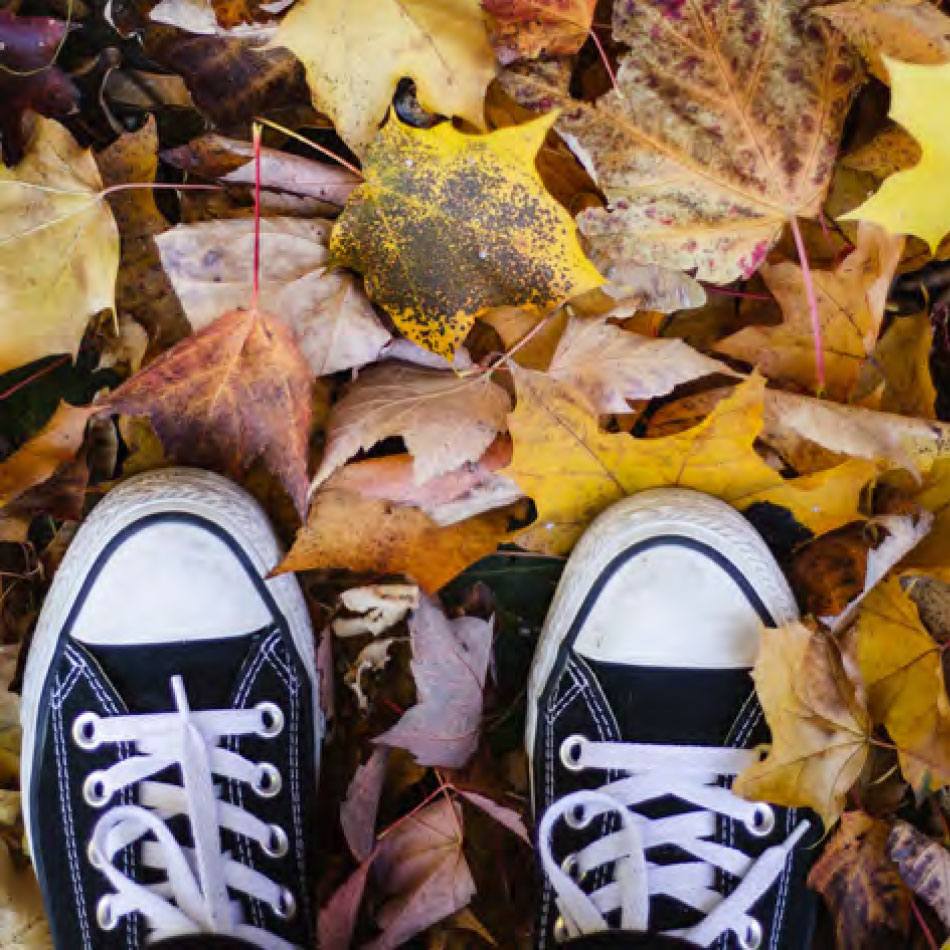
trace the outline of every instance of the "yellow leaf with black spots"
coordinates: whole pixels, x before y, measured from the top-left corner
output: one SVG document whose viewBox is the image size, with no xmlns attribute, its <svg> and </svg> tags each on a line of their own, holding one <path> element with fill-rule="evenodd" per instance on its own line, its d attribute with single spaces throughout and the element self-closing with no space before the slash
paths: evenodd
<svg viewBox="0 0 950 950">
<path fill-rule="evenodd" d="M 663 438 L 646 439 L 602 431 L 586 400 L 577 390 L 544 374 L 512 366 L 517 392 L 517 406 L 508 421 L 513 444 L 512 463 L 500 473 L 514 479 L 537 506 L 537 521 L 518 536 L 517 542 L 528 549 L 561 554 L 569 550 L 592 518 L 623 496 L 656 487 L 679 486 L 715 495 L 743 511 L 764 503 L 788 510 L 798 523 L 820 534 L 860 518 L 857 508 L 861 490 L 878 470 L 874 462 L 857 458 L 818 473 L 787 481 L 766 463 L 752 447 L 763 425 L 764 380 L 756 375 L 737 387 L 731 395 L 721 400 L 699 425 Z"/>
<path fill-rule="evenodd" d="M 332 233 L 331 252 L 335 262 L 363 272 L 370 297 L 389 313 L 399 330 L 409 339 L 449 360 L 467 335 L 477 315 L 492 306 L 520 306 L 544 309 L 603 284 L 603 279 L 582 251 L 571 216 L 545 189 L 533 162 L 554 120 L 554 115 L 483 135 L 466 135 L 445 122 L 431 129 L 413 129 L 393 117 L 368 148 L 364 169 L 365 181 L 350 198 Z"/>
</svg>

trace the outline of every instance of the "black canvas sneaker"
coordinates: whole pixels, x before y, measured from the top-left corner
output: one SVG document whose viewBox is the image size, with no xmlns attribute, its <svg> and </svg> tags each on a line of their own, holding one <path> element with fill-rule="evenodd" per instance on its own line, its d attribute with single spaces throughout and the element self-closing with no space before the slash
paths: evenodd
<svg viewBox="0 0 950 950">
<path fill-rule="evenodd" d="M 146 945 L 243 946 L 273 950 L 315 946 L 310 831 L 322 732 L 311 628 L 302 596 L 293 576 L 264 579 L 277 562 L 279 548 L 265 515 L 251 497 L 223 478 L 194 470 L 172 469 L 132 479 L 110 493 L 76 534 L 47 597 L 27 660 L 22 706 L 24 807 L 28 837 L 56 947 L 60 950 L 133 950 Z"/>
<path fill-rule="evenodd" d="M 543 886 L 535 935 L 539 949 L 576 940 L 578 949 L 677 946 L 782 950 L 808 950 L 815 901 L 805 882 L 819 832 L 814 816 L 739 798 L 729 790 L 734 776 L 758 759 L 757 747 L 769 738 L 750 675 L 762 628 L 796 619 L 795 599 L 764 542 L 743 517 L 721 501 L 689 491 L 669 489 L 642 493 L 617 504 L 594 523 L 570 558 L 541 635 L 529 686 L 527 739 Z"/>
</svg>

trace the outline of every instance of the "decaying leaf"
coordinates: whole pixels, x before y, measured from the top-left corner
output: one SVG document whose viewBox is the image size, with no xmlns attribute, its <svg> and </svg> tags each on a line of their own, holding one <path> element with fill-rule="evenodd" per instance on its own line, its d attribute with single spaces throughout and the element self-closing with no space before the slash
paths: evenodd
<svg viewBox="0 0 950 950">
<path fill-rule="evenodd" d="M 482 6 L 492 19 L 491 40 L 501 63 L 508 63 L 520 58 L 533 58 L 541 55 L 569 54 L 576 53 L 587 40 L 597 0 L 483 0 Z"/>
<path fill-rule="evenodd" d="M 307 491 L 307 453 L 311 414 L 311 371 L 290 335 L 281 323 L 258 311 L 232 311 L 162 354 L 108 397 L 108 408 L 127 415 L 148 417 L 169 455 L 182 462 L 237 474 L 245 471 L 257 457 L 279 478 L 301 514 L 305 511 Z"/>
<path fill-rule="evenodd" d="M 551 126 L 554 116 L 476 136 L 463 134 L 445 122 L 431 129 L 414 129 L 392 117 L 368 149 L 364 165 L 365 183 L 354 192 L 334 230 L 330 248 L 335 260 L 364 273 L 370 297 L 385 309 L 405 336 L 449 360 L 471 329 L 475 316 L 487 307 L 528 305 L 544 308 L 601 285 L 602 279 L 581 249 L 571 217 L 546 191 L 533 162 Z"/>
<path fill-rule="evenodd" d="M 521 103 L 546 111 L 557 106 L 564 110 L 556 126 L 611 203 L 609 209 L 591 208 L 578 215 L 581 229 L 591 242 L 595 262 L 602 268 L 626 259 L 684 270 L 695 268 L 697 278 L 723 283 L 755 273 L 790 216 L 815 216 L 829 182 L 839 134 L 858 78 L 858 67 L 842 38 L 820 21 L 806 22 L 806 3 L 790 0 L 771 4 L 712 2 L 704 5 L 654 0 L 635 4 L 616 0 L 613 15 L 613 38 L 628 47 L 616 72 L 616 87 L 592 104 L 567 98 L 563 76 L 552 76 L 549 66 L 504 75 L 505 86 Z"/>
<path fill-rule="evenodd" d="M 921 623 L 916 605 L 903 590 L 898 579 L 892 577 L 872 590 L 859 607 L 853 633 L 855 655 L 867 693 L 868 709 L 874 722 L 883 724 L 897 747 L 903 775 L 916 790 L 927 790 L 950 784 L 950 707 L 942 665 L 942 650 Z"/>
<path fill-rule="evenodd" d="M 890 176 L 873 197 L 847 215 L 844 219 L 875 222 L 894 235 L 912 234 L 925 239 L 934 254 L 940 242 L 950 230 L 948 182 L 950 178 L 950 148 L 940 116 L 940 105 L 950 98 L 950 62 L 935 66 L 917 66 L 884 57 L 891 81 L 891 102 L 889 116 L 914 136 L 921 148 L 921 160 L 913 167 Z"/>
<path fill-rule="evenodd" d="M 0 168 L 0 373 L 53 353 L 75 354 L 90 316 L 114 305 L 116 276 L 119 264 L 119 236 L 113 216 L 101 194 L 102 183 L 91 153 L 79 147 L 67 130 L 56 121 L 36 117 L 34 134 L 22 161 L 14 169 Z"/>
<path fill-rule="evenodd" d="M 358 616 L 336 617 L 331 625 L 336 636 L 343 638 L 367 634 L 376 636 L 392 627 L 419 605 L 419 590 L 415 585 L 386 584 L 347 589 L 340 598 L 345 608 Z"/>
<path fill-rule="evenodd" d="M 390 752 L 387 747 L 377 747 L 367 761 L 359 766 L 350 783 L 340 810 L 341 823 L 348 846 L 355 859 L 363 862 L 371 855 L 375 841 L 376 817 Z"/>
<path fill-rule="evenodd" d="M 485 374 L 466 379 L 450 372 L 435 371 L 395 362 L 389 362 L 362 373 L 332 410 L 328 427 L 326 450 L 313 484 L 319 484 L 350 458 L 389 437 L 400 435 L 414 459 L 414 480 L 420 484 L 480 458 L 499 433 L 505 429 L 510 400 L 507 393 Z"/>
<path fill-rule="evenodd" d="M 906 885 L 934 909 L 946 927 L 950 928 L 950 851 L 942 844 L 924 835 L 907 822 L 897 820 L 888 835 L 886 846 L 888 856 L 896 865 L 901 877 Z"/>
<path fill-rule="evenodd" d="M 844 402 L 850 396 L 863 363 L 873 350 L 880 330 L 887 291 L 904 247 L 900 238 L 891 237 L 880 228 L 864 226 L 859 231 L 857 248 L 833 271 L 813 271 L 826 367 L 825 374 L 827 393 L 832 398 Z M 753 364 L 771 379 L 795 384 L 806 391 L 815 387 L 817 376 L 814 338 L 801 267 L 792 263 L 762 266 L 761 275 L 783 309 L 784 322 L 776 327 L 748 327 L 715 346 L 718 351 Z"/>
<path fill-rule="evenodd" d="M 367 950 L 392 950 L 426 928 L 467 906 L 475 892 L 475 884 L 462 850 L 463 829 L 461 808 L 447 797 L 442 797 L 396 827 L 382 839 L 373 866 L 374 877 L 389 899 L 376 916 L 383 934 L 367 946 Z"/>
<path fill-rule="evenodd" d="M 514 368 L 518 401 L 508 423 L 514 445 L 512 463 L 502 473 L 514 479 L 537 506 L 537 521 L 517 538 L 528 549 L 557 553 L 568 551 L 593 516 L 624 495 L 661 486 L 682 486 L 713 494 L 742 509 L 761 502 L 785 508 L 801 523 L 820 534 L 859 518 L 856 505 L 862 486 L 875 474 L 874 463 L 854 459 L 827 471 L 787 481 L 761 459 L 752 446 L 762 426 L 764 384 L 761 377 L 753 377 L 720 402 L 699 425 L 663 438 L 643 439 L 601 431 L 585 397 L 571 387 L 540 373 Z"/>
<path fill-rule="evenodd" d="M 47 923 L 40 891 L 31 869 L 19 871 L 15 868 L 6 843 L 0 840 L 0 944 L 7 950 L 52 950 L 53 944 Z"/>
<path fill-rule="evenodd" d="M 859 812 L 849 812 L 842 816 L 841 826 L 832 837 L 809 875 L 808 884 L 822 895 L 834 918 L 837 950 L 868 950 L 872 947 L 904 946 L 911 917 L 909 892 L 901 880 L 897 868 L 886 853 L 889 829 L 888 823 Z"/>
<path fill-rule="evenodd" d="M 482 694 L 492 643 L 492 622 L 470 617 L 449 620 L 438 606 L 424 598 L 409 620 L 413 659 L 411 666 L 419 700 L 391 729 L 376 739 L 377 743 L 409 750 L 422 765 L 456 768 L 463 767 L 478 745 L 482 707 Z"/>
<path fill-rule="evenodd" d="M 372 641 L 362 648 L 347 673 L 345 679 L 346 684 L 350 686 L 356 696 L 360 710 L 365 713 L 369 708 L 369 701 L 363 689 L 363 673 L 376 672 L 384 669 L 390 661 L 390 649 L 397 639 L 391 637 Z"/>
<path fill-rule="evenodd" d="M 896 172 L 916 165 L 920 161 L 921 151 L 919 144 L 908 132 L 898 125 L 890 123 L 869 142 L 844 156 L 841 163 L 847 168 L 872 174 L 880 180 Z"/>
<path fill-rule="evenodd" d="M 873 75 L 887 83 L 890 77 L 883 60 L 885 56 L 905 62 L 924 65 L 934 65 L 950 61 L 950 19 L 933 4 L 924 0 L 848 0 L 819 8 L 815 12 L 825 17 L 851 41 L 868 63 Z"/>
<path fill-rule="evenodd" d="M 845 796 L 858 777 L 866 760 L 870 736 L 870 723 L 855 683 L 849 679 L 834 639 L 813 632 L 799 622 L 779 628 L 763 630 L 760 652 L 752 675 L 773 738 L 767 758 L 738 775 L 733 790 L 745 797 L 793 807 L 810 806 L 822 819 L 827 829 L 834 824 L 844 807 Z"/>
<path fill-rule="evenodd" d="M 299 571 L 324 568 L 345 568 L 355 572 L 379 575 L 402 574 L 413 579 L 426 591 L 435 592 L 471 564 L 494 551 L 506 534 L 508 519 L 502 512 L 489 512 L 442 528 L 418 508 L 392 504 L 339 489 L 324 489 L 313 497 L 307 524 L 300 530 L 290 551 L 278 567 L 278 571 Z"/>
<path fill-rule="evenodd" d="M 399 80 L 406 75 L 415 81 L 420 103 L 429 111 L 463 118 L 483 128 L 483 94 L 494 72 L 494 58 L 478 0 L 446 0 L 435 5 L 424 0 L 302 0 L 294 5 L 281 24 L 274 43 L 288 47 L 304 63 L 315 105 L 331 117 L 342 138 L 356 151 L 363 152 L 385 117 Z"/>
<path fill-rule="evenodd" d="M 351 275 L 327 270 L 329 223 L 322 220 L 272 217 L 261 221 L 261 256 L 262 264 L 259 305 L 262 310 L 275 316 L 288 326 L 316 376 L 362 366 L 376 359 L 391 336 L 381 324 L 357 280 Z M 201 330 L 226 311 L 245 305 L 251 297 L 254 226 L 250 219 L 232 219 L 177 226 L 158 238 L 162 261 L 193 329 Z"/>
<path fill-rule="evenodd" d="M 718 373 L 735 375 L 729 367 L 694 350 L 681 340 L 647 338 L 624 330 L 601 319 L 587 320 L 572 318 L 561 337 L 548 371 L 553 378 L 569 382 L 588 399 L 593 409 L 600 414 L 629 412 L 628 400 L 649 398 L 669 393 L 678 385 L 691 379 Z"/>
</svg>

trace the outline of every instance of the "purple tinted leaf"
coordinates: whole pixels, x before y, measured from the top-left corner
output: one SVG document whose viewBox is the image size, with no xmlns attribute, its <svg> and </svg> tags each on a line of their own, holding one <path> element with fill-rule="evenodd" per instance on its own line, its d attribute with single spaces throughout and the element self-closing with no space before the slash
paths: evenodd
<svg viewBox="0 0 950 950">
<path fill-rule="evenodd" d="M 389 754 L 388 748 L 377 748 L 366 763 L 358 767 L 349 785 L 341 810 L 341 823 L 348 846 L 356 859 L 362 861 L 369 857 L 374 847 L 377 811 L 385 777 Z"/>
</svg>

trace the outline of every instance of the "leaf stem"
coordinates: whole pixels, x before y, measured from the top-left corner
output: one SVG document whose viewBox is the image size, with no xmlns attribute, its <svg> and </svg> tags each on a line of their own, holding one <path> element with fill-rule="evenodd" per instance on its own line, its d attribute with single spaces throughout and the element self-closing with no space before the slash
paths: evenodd
<svg viewBox="0 0 950 950">
<path fill-rule="evenodd" d="M 316 150 L 329 157 L 364 181 L 365 177 L 360 169 L 329 149 L 273 121 L 258 117 L 255 121 L 256 123 L 276 130 Z"/>
<path fill-rule="evenodd" d="M 30 383 L 43 376 L 67 362 L 71 358 L 69 354 L 65 354 L 52 362 L 46 365 L 0 394 L 0 401 L 4 400 L 12 395 Z"/>
<path fill-rule="evenodd" d="M 599 55 L 604 65 L 613 87 L 618 94 L 622 96 L 616 77 L 608 56 L 604 47 L 593 26 L 589 31 L 589 35 L 597 49 Z"/>
<path fill-rule="evenodd" d="M 252 290 L 251 309 L 256 311 L 259 299 L 260 283 L 260 240 L 261 206 L 261 126 L 255 122 L 252 128 L 252 135 L 255 171 L 254 210 L 253 272 L 252 277 Z"/>
<path fill-rule="evenodd" d="M 796 218 L 793 214 L 789 220 L 800 262 L 805 290 L 810 312 L 815 350 L 815 359 L 818 396 L 823 393 L 825 386 L 825 368 L 819 312 L 813 279 L 803 238 Z"/>
</svg>

